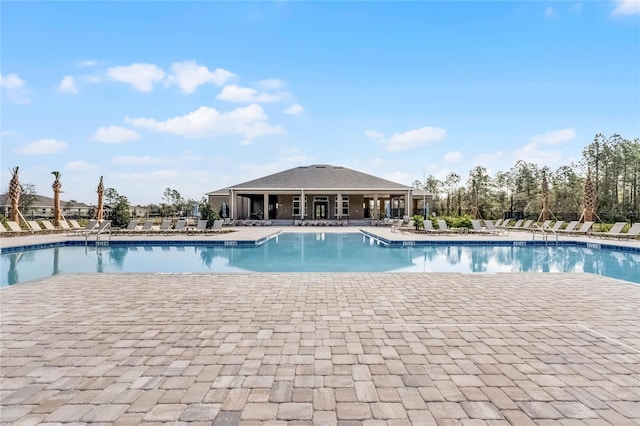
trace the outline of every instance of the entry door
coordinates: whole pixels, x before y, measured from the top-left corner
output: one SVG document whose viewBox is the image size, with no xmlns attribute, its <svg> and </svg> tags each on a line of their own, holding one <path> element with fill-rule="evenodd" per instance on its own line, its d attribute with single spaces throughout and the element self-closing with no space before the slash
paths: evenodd
<svg viewBox="0 0 640 426">
<path fill-rule="evenodd" d="M 316 202 L 315 205 L 315 216 L 313 216 L 317 219 L 327 219 L 328 202 Z"/>
</svg>

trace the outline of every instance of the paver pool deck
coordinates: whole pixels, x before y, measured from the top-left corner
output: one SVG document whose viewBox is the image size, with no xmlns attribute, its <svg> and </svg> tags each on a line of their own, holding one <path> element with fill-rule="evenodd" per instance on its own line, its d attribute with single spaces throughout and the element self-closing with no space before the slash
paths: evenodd
<svg viewBox="0 0 640 426">
<path fill-rule="evenodd" d="M 619 280 L 587 274 L 510 273 L 506 274 L 404 273 L 237 273 L 231 274 L 95 274 L 61 275 L 0 289 L 0 420 L 7 424 L 76 423 L 129 424 L 286 425 L 414 425 L 640 424 L 640 286 Z M 224 237 L 241 238 L 242 231 Z M 250 229 L 249 233 L 273 231 Z"/>
</svg>

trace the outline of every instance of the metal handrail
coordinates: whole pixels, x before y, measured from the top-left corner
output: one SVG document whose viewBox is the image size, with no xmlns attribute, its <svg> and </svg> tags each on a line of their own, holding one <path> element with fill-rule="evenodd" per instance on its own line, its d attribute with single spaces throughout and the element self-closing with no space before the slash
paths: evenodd
<svg viewBox="0 0 640 426">
<path fill-rule="evenodd" d="M 532 239 L 535 240 L 535 234 L 538 229 L 542 234 L 543 240 L 548 242 L 548 236 L 547 231 L 551 232 L 555 237 L 556 243 L 557 246 L 558 242 L 558 235 L 556 231 L 549 227 L 545 228 L 544 226 L 540 227 L 536 222 L 531 229 L 532 233 Z"/>
</svg>

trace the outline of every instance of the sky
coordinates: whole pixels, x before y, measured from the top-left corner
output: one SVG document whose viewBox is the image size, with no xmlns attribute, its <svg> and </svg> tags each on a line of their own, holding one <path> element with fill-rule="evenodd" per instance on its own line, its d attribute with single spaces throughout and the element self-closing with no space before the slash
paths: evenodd
<svg viewBox="0 0 640 426">
<path fill-rule="evenodd" d="M 292 168 L 314 164 L 343 166 L 408 185 L 431 174 L 443 180 L 450 171 L 460 174 L 464 183 L 470 169 L 481 164 L 492 174 L 510 169 L 518 159 L 555 169 L 581 159 L 581 151 L 599 133 L 634 139 L 640 137 L 640 0 L 624 1 L 447 1 L 383 2 L 379 1 L 177 2 L 16 2 L 0 2 L 1 190 L 6 192 L 12 167 L 19 166 L 21 182 L 34 184 L 39 194 L 51 196 L 52 171 L 61 171 L 62 199 L 96 204 L 99 179 L 135 204 L 162 203 L 165 188 L 176 189 L 184 198 L 200 200 L 205 193 Z"/>
</svg>

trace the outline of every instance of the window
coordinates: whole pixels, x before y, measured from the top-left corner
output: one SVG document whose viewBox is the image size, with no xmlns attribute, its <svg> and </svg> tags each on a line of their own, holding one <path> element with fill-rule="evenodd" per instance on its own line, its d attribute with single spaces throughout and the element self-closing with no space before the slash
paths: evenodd
<svg viewBox="0 0 640 426">
<path fill-rule="evenodd" d="M 293 216 L 299 216 L 301 215 L 301 211 L 300 196 L 294 196 L 293 199 Z M 306 196 L 304 200 L 305 206 L 305 213 L 307 210 L 307 201 Z"/>
<path fill-rule="evenodd" d="M 342 196 L 342 211 L 341 215 L 344 216 L 348 216 L 349 214 L 349 197 L 347 196 Z M 340 210 L 338 206 L 338 199 L 336 196 L 335 203 L 335 210 L 336 212 L 340 212 Z"/>
<path fill-rule="evenodd" d="M 293 216 L 300 216 L 300 198 L 298 195 L 297 197 L 293 197 Z"/>
</svg>

